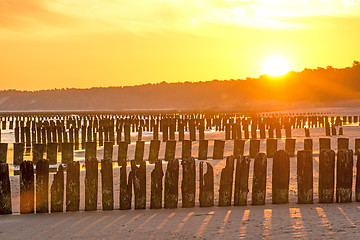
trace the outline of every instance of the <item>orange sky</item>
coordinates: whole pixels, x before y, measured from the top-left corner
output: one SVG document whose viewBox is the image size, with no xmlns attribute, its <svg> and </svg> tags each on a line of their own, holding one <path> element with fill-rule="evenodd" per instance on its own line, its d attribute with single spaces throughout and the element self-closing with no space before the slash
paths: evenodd
<svg viewBox="0 0 360 240">
<path fill-rule="evenodd" d="M 0 89 L 16 89 L 27 90 L 61 88 L 82 88 L 104 86 L 121 86 L 147 83 L 189 81 L 203 81 L 215 79 L 234 79 L 258 76 L 263 73 L 262 66 L 265 60 L 274 55 L 281 56 L 288 60 L 292 70 L 299 71 L 305 68 L 325 67 L 329 65 L 336 67 L 351 66 L 353 60 L 360 60 L 360 0 L 190 0 L 144 0 L 138 1 L 116 0 L 0 0 Z"/>
</svg>

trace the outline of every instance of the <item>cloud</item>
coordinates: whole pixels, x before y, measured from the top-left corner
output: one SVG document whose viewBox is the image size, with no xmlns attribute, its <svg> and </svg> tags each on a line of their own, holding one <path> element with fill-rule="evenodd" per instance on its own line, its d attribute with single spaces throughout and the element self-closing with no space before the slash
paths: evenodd
<svg viewBox="0 0 360 240">
<path fill-rule="evenodd" d="M 111 32 L 129 31 L 138 34 L 149 32 L 173 31 L 199 34 L 200 30 L 205 31 L 210 28 L 222 26 L 259 28 L 264 29 L 284 29 L 304 27 L 308 24 L 302 20 L 314 16 L 344 17 L 351 16 L 360 16 L 359 0 L 222 0 L 143 0 L 139 1 L 117 0 L 79 0 L 75 1 L 65 0 L 0 0 L 0 29 L 14 33 L 28 33 L 44 35 L 66 35 L 86 33 Z"/>
</svg>

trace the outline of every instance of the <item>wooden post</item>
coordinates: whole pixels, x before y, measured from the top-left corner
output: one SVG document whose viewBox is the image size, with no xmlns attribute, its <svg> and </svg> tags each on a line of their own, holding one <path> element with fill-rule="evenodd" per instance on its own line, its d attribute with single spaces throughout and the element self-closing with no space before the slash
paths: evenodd
<svg viewBox="0 0 360 240">
<path fill-rule="evenodd" d="M 347 138 L 338 138 L 338 150 L 343 149 L 349 149 L 349 139 Z"/>
<path fill-rule="evenodd" d="M 137 164 L 141 164 L 143 161 L 144 152 L 145 142 L 143 141 L 138 141 L 136 142 L 135 157 L 135 163 Z"/>
<path fill-rule="evenodd" d="M 158 140 L 151 140 L 150 145 L 149 157 L 148 158 L 149 163 L 153 164 L 154 163 L 158 160 L 159 151 L 160 147 L 160 141 Z"/>
<path fill-rule="evenodd" d="M 282 136 L 281 130 L 281 126 L 279 122 L 278 124 L 277 122 L 275 130 L 276 136 L 276 138 L 281 138 Z"/>
<path fill-rule="evenodd" d="M 338 136 L 343 135 L 343 128 L 341 126 L 339 129 L 339 133 L 337 134 L 340 135 Z"/>
<path fill-rule="evenodd" d="M 285 141 L 285 149 L 289 154 L 290 157 L 294 157 L 295 155 L 295 151 L 296 139 L 287 138 Z"/>
<path fill-rule="evenodd" d="M 49 160 L 41 159 L 37 162 L 36 167 L 36 213 L 48 213 L 49 211 L 48 207 L 49 203 L 49 199 L 48 201 L 49 195 Z"/>
<path fill-rule="evenodd" d="M 205 140 L 205 127 L 203 123 L 199 125 L 199 140 Z"/>
<path fill-rule="evenodd" d="M 11 214 L 12 212 L 11 192 L 10 182 L 9 175 L 9 171 L 8 164 L 6 163 L 0 163 L 0 215 L 3 214 Z"/>
<path fill-rule="evenodd" d="M 268 158 L 273 158 L 273 157 L 277 150 L 277 139 L 266 139 L 266 154 Z"/>
<path fill-rule="evenodd" d="M 118 165 L 121 166 L 122 166 L 122 163 L 125 163 L 126 166 L 127 156 L 128 146 L 128 142 L 124 141 L 121 141 L 118 146 Z"/>
<path fill-rule="evenodd" d="M 167 169 L 165 174 L 164 199 L 164 208 L 177 208 L 178 204 L 178 191 L 179 171 L 179 163 L 178 159 L 169 159 L 168 162 Z"/>
<path fill-rule="evenodd" d="M 267 167 L 267 157 L 265 153 L 258 153 L 255 158 L 254 163 L 254 173 L 253 177 L 252 194 L 252 204 L 255 205 L 263 205 L 265 204 L 266 194 L 266 187 Z"/>
<path fill-rule="evenodd" d="M 280 150 L 275 153 L 273 160 L 272 183 L 272 203 L 275 204 L 281 204 L 288 203 L 289 191 L 290 168 L 290 160 L 289 155 L 286 150 Z"/>
<path fill-rule="evenodd" d="M 244 154 L 244 150 L 245 140 L 240 139 L 236 139 L 235 141 L 234 139 L 234 143 L 233 156 L 236 158 L 240 157 L 239 156 Z"/>
<path fill-rule="evenodd" d="M 257 153 L 259 153 L 260 149 L 260 140 L 251 139 L 250 142 L 249 154 L 250 158 L 255 158 Z"/>
<path fill-rule="evenodd" d="M 319 203 L 331 203 L 333 202 L 334 194 L 334 180 L 335 172 L 334 174 L 335 168 L 335 152 L 329 149 L 325 149 L 320 152 L 319 159 L 319 183 L 318 185 Z"/>
<path fill-rule="evenodd" d="M 61 152 L 62 158 L 62 162 L 63 164 L 67 164 L 74 161 L 74 153 L 73 149 L 74 147 L 73 143 L 61 143 L 62 148 L 61 146 L 62 151 Z"/>
<path fill-rule="evenodd" d="M 186 159 L 191 158 L 192 146 L 192 141 L 190 140 L 183 140 L 182 143 L 182 159 Z"/>
<path fill-rule="evenodd" d="M 313 152 L 313 139 L 304 139 L 304 149 L 305 151 L 309 151 Z"/>
<path fill-rule="evenodd" d="M 192 141 L 196 141 L 196 133 L 195 124 L 191 123 L 189 124 L 190 140 Z"/>
<path fill-rule="evenodd" d="M 122 166 L 120 168 L 120 210 L 126 210 L 131 209 L 132 195 L 132 184 L 133 174 L 130 170 L 129 176 L 127 176 L 126 164 L 127 163 L 123 161 L 118 165 Z"/>
<path fill-rule="evenodd" d="M 85 183 L 85 211 L 92 211 L 97 210 L 97 206 L 98 186 L 98 163 L 97 159 L 91 156 L 88 158 L 86 158 L 85 163 L 86 170 Z M 86 147 L 88 147 L 88 143 L 87 142 Z"/>
<path fill-rule="evenodd" d="M 310 129 L 308 128 L 304 128 L 305 132 L 305 137 L 310 137 Z"/>
<path fill-rule="evenodd" d="M 184 125 L 179 123 L 178 125 L 178 129 L 179 135 L 178 134 L 179 140 L 179 141 L 183 141 L 185 138 Z"/>
<path fill-rule="evenodd" d="M 195 207 L 195 203 L 196 175 L 195 162 L 194 158 L 185 158 L 187 159 L 182 159 L 183 177 L 181 189 L 182 191 L 182 207 L 185 208 L 190 208 Z"/>
<path fill-rule="evenodd" d="M 110 160 L 112 163 L 113 151 L 113 145 L 114 143 L 110 141 L 106 141 L 108 142 L 104 142 L 104 154 L 103 159 Z"/>
<path fill-rule="evenodd" d="M 327 121 L 325 124 L 325 130 L 326 136 L 331 136 L 330 131 L 330 125 Z"/>
<path fill-rule="evenodd" d="M 206 163 L 207 165 L 207 171 L 204 175 L 203 170 L 204 172 L 203 167 L 204 162 L 200 162 L 199 177 L 200 175 L 199 192 L 199 197 L 200 207 L 209 207 L 214 206 L 214 174 L 212 165 L 210 163 Z"/>
<path fill-rule="evenodd" d="M 96 158 L 97 156 L 97 149 L 96 142 L 86 142 L 85 147 L 85 160 L 91 158 Z"/>
<path fill-rule="evenodd" d="M 7 163 L 7 155 L 8 143 L 0 143 L 0 163 Z"/>
<path fill-rule="evenodd" d="M 131 142 L 131 138 L 130 125 L 125 124 L 124 127 L 124 133 L 125 143 L 126 141 L 129 145 Z"/>
<path fill-rule="evenodd" d="M 112 159 L 106 158 L 108 159 L 102 159 L 101 163 L 101 167 L 102 187 L 102 209 L 106 211 L 115 209 L 114 208 L 114 201 L 113 180 L 113 176 Z M 113 142 L 110 142 L 112 147 Z"/>
<path fill-rule="evenodd" d="M 20 165 L 23 161 L 24 147 L 25 147 L 24 143 L 14 143 L 14 154 L 13 161 L 14 165 Z"/>
<path fill-rule="evenodd" d="M 68 212 L 72 212 L 79 211 L 80 201 L 80 165 L 78 161 L 72 161 L 74 162 L 70 162 L 67 166 L 67 170 L 66 191 L 66 211 Z"/>
<path fill-rule="evenodd" d="M 356 179 L 355 194 L 355 198 L 356 202 L 360 202 L 360 153 L 355 154 L 357 155 L 356 172 Z"/>
<path fill-rule="evenodd" d="M 38 160 L 39 160 L 43 159 L 44 149 L 45 151 L 45 145 L 43 144 L 34 144 L 33 147 L 33 163 L 36 164 Z"/>
<path fill-rule="evenodd" d="M 246 206 L 247 204 L 247 198 L 249 190 L 248 188 L 249 168 L 250 162 L 250 158 L 247 156 L 239 156 L 237 159 L 236 169 L 235 176 L 235 180 L 234 201 L 234 206 Z"/>
<path fill-rule="evenodd" d="M 175 158 L 176 145 L 176 141 L 172 140 L 170 140 L 166 142 L 165 157 L 165 161 L 167 161 L 174 160 Z"/>
<path fill-rule="evenodd" d="M 136 161 L 132 160 L 131 163 L 131 170 L 133 173 L 133 182 L 135 201 L 135 209 L 145 209 L 146 207 L 146 164 L 143 160 L 138 168 L 136 165 Z"/>
<path fill-rule="evenodd" d="M 164 174 L 162 168 L 162 161 L 157 159 L 155 161 L 155 167 L 153 171 L 151 173 L 151 193 L 150 208 L 153 209 L 161 209 L 162 207 L 162 192 L 163 188 L 162 185 L 163 179 L 162 181 Z"/>
<path fill-rule="evenodd" d="M 298 151 L 297 154 L 297 171 L 298 193 L 298 203 L 301 204 L 306 204 L 313 203 L 313 156 L 311 151 L 307 151 L 303 150 L 305 151 Z"/>
<path fill-rule="evenodd" d="M 51 212 L 63 212 L 64 191 L 64 176 L 63 167 L 64 166 L 60 165 L 57 172 L 54 176 L 54 178 L 53 182 L 51 186 Z"/>
<path fill-rule="evenodd" d="M 231 206 L 232 193 L 233 183 L 234 160 L 234 159 L 233 155 L 226 158 L 226 164 L 225 168 L 222 169 L 220 180 L 219 195 L 219 200 L 218 205 L 221 206 Z"/>
<path fill-rule="evenodd" d="M 332 131 L 332 135 L 335 136 L 337 135 L 337 133 L 335 125 L 333 124 L 331 129 Z"/>
<path fill-rule="evenodd" d="M 326 149 L 331 150 L 331 139 L 329 138 L 319 138 L 319 153 L 321 153 L 321 151 Z"/>
<path fill-rule="evenodd" d="M 225 141 L 221 140 L 214 140 L 213 158 L 215 160 L 219 160 L 223 159 L 224 155 L 224 149 Z"/>
<path fill-rule="evenodd" d="M 337 158 L 336 179 L 336 202 L 339 203 L 347 202 L 351 202 L 352 198 L 352 193 L 353 159 L 353 153 L 351 150 L 345 149 L 340 149 L 337 154 Z"/>
<path fill-rule="evenodd" d="M 225 140 L 230 140 L 230 134 L 231 136 L 230 131 L 230 126 L 231 128 L 230 124 L 225 124 Z"/>
<path fill-rule="evenodd" d="M 23 161 L 20 165 L 20 213 L 23 214 L 30 213 L 34 213 L 34 173 L 33 162 L 29 161 Z"/>
<path fill-rule="evenodd" d="M 360 153 L 360 139 L 355 139 L 355 147 L 354 151 L 355 149 L 355 154 L 356 154 Z"/>
<path fill-rule="evenodd" d="M 159 140 L 158 132 L 159 130 L 159 126 L 158 125 L 154 125 L 153 130 L 153 140 Z"/>
<path fill-rule="evenodd" d="M 266 137 L 265 127 L 265 123 L 264 122 L 260 122 L 262 123 L 259 123 L 260 135 L 260 139 L 265 139 Z"/>
<path fill-rule="evenodd" d="M 208 156 L 207 157 L 208 153 L 208 140 L 199 140 L 199 145 L 198 160 L 207 160 Z"/>
</svg>

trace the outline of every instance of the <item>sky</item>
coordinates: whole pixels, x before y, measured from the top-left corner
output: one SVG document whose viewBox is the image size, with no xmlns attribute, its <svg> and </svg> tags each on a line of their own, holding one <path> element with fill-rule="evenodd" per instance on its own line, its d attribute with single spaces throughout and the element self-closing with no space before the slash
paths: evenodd
<svg viewBox="0 0 360 240">
<path fill-rule="evenodd" d="M 331 66 L 340 68 L 350 66 L 354 60 L 360 60 L 360 0 L 144 0 L 138 1 L 116 0 L 0 0 L 0 90 L 12 89 L 27 90 L 70 88 L 81 88 L 136 85 L 148 83 L 221 80 L 230 79 L 244 79 L 264 74 L 263 65 L 270 57 L 279 56 L 287 61 L 291 70 L 300 71 L 306 68 L 311 68 Z"/>
</svg>

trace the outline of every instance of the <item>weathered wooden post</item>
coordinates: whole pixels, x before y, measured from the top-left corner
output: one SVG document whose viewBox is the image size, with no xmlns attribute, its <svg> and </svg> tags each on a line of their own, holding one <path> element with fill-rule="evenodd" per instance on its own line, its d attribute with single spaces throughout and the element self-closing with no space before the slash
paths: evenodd
<svg viewBox="0 0 360 240">
<path fill-rule="evenodd" d="M 127 159 L 128 143 L 125 141 L 121 141 L 118 146 L 118 165 L 120 166 L 123 164 L 121 163 L 126 163 Z"/>
<path fill-rule="evenodd" d="M 274 129 L 272 125 L 273 124 L 271 124 L 268 130 L 268 138 L 274 138 Z"/>
<path fill-rule="evenodd" d="M 113 152 L 113 145 L 114 143 L 110 141 L 106 141 L 108 142 L 104 142 L 104 154 L 103 159 L 111 160 L 112 162 Z"/>
<path fill-rule="evenodd" d="M 326 149 L 331 150 L 331 139 L 329 138 L 319 138 L 319 153 L 321 153 L 321 151 Z"/>
<path fill-rule="evenodd" d="M 199 127 L 199 140 L 205 140 L 205 126 L 202 124 L 200 124 Z"/>
<path fill-rule="evenodd" d="M 343 149 L 349 149 L 349 139 L 347 138 L 338 138 L 338 150 Z"/>
<path fill-rule="evenodd" d="M 162 185 L 163 179 L 162 181 L 164 174 L 162 168 L 162 161 L 157 159 L 155 161 L 155 167 L 153 171 L 151 173 L 151 193 L 150 208 L 153 209 L 158 209 L 162 208 L 162 192 L 163 188 Z"/>
<path fill-rule="evenodd" d="M 273 158 L 273 157 L 277 150 L 277 139 L 268 139 L 270 138 L 266 139 L 266 154 L 268 158 Z"/>
<path fill-rule="evenodd" d="M 245 140 L 240 139 L 236 139 L 235 141 L 234 139 L 234 146 L 233 155 L 235 158 L 239 158 L 237 157 L 244 154 L 244 150 Z"/>
<path fill-rule="evenodd" d="M 358 154 L 360 151 L 360 139 L 355 139 L 355 147 L 354 151 L 355 149 L 355 154 Z"/>
<path fill-rule="evenodd" d="M 291 133 L 291 124 L 288 122 L 287 122 L 284 127 L 285 127 L 285 134 L 286 138 L 291 138 L 292 134 Z"/>
<path fill-rule="evenodd" d="M 336 128 L 334 124 L 332 124 L 332 129 L 331 127 L 332 133 L 332 135 L 334 136 L 338 135 L 337 134 Z"/>
<path fill-rule="evenodd" d="M 192 146 L 192 141 L 190 140 L 183 140 L 182 143 L 182 159 L 186 159 L 191 158 Z"/>
<path fill-rule="evenodd" d="M 79 211 L 80 201 L 80 165 L 78 161 L 74 161 L 69 163 L 68 162 L 67 169 L 66 192 L 66 211 L 69 212 Z"/>
<path fill-rule="evenodd" d="M 200 175 L 199 192 L 199 197 L 200 207 L 209 207 L 214 206 L 214 177 L 213 168 L 211 164 L 206 162 L 207 166 L 207 172 L 204 174 L 203 166 L 204 162 L 200 162 L 199 177 Z"/>
<path fill-rule="evenodd" d="M 125 124 L 124 127 L 124 135 L 125 143 L 126 141 L 129 145 L 131 142 L 131 136 L 130 125 Z"/>
<path fill-rule="evenodd" d="M 298 151 L 297 154 L 297 171 L 298 193 L 298 203 L 301 204 L 306 204 L 313 203 L 313 156 L 311 151 L 307 151 L 303 150 L 305 151 Z"/>
<path fill-rule="evenodd" d="M 305 137 L 310 137 L 310 129 L 308 128 L 304 128 L 305 132 Z"/>
<path fill-rule="evenodd" d="M 231 206 L 232 193 L 233 183 L 234 160 L 234 159 L 233 155 L 226 158 L 226 164 L 225 168 L 222 169 L 220 180 L 219 195 L 219 200 L 218 205 L 221 206 Z"/>
<path fill-rule="evenodd" d="M 249 171 L 250 159 L 248 156 L 239 156 L 237 159 L 236 169 L 235 174 L 235 180 L 234 201 L 234 206 L 246 206 L 247 204 L 247 196 L 249 191 L 248 186 Z"/>
<path fill-rule="evenodd" d="M 338 135 L 343 135 L 343 128 L 341 127 L 340 126 Z"/>
<path fill-rule="evenodd" d="M 160 146 L 160 141 L 158 140 L 151 140 L 150 145 L 149 155 L 148 160 L 150 164 L 155 163 L 158 159 L 159 152 Z"/>
<path fill-rule="evenodd" d="M 49 161 L 44 159 L 41 159 L 37 162 L 36 167 L 36 213 L 48 213 L 49 211 L 48 207 L 49 203 L 49 199 L 48 201 L 49 195 Z"/>
<path fill-rule="evenodd" d="M 356 172 L 356 179 L 355 194 L 355 198 L 356 202 L 360 202 L 360 153 L 355 154 L 357 155 Z"/>
<path fill-rule="evenodd" d="M 50 211 L 53 213 L 54 212 L 63 212 L 64 191 L 64 170 L 62 165 L 60 165 L 57 172 L 54 176 L 54 179 L 51 186 L 51 207 Z"/>
<path fill-rule="evenodd" d="M 259 153 L 260 149 L 260 140 L 251 139 L 250 142 L 249 154 L 250 158 L 255 158 L 257 153 Z"/>
<path fill-rule="evenodd" d="M 273 160 L 272 183 L 272 203 L 275 204 L 281 204 L 288 203 L 289 191 L 290 168 L 290 160 L 289 155 L 286 150 L 280 150 L 275 153 Z"/>
<path fill-rule="evenodd" d="M 73 149 L 74 147 L 73 143 L 61 143 L 61 147 L 62 151 L 61 152 L 62 162 L 63 164 L 67 164 L 74 161 L 74 153 Z"/>
<path fill-rule="evenodd" d="M 167 169 L 165 174 L 164 199 L 164 208 L 177 208 L 178 206 L 178 191 L 179 171 L 179 163 L 178 159 L 169 159 L 168 162 Z"/>
<path fill-rule="evenodd" d="M 290 157 L 294 157 L 295 155 L 295 151 L 296 139 L 287 138 L 285 141 L 285 149 L 289 154 Z"/>
<path fill-rule="evenodd" d="M 337 158 L 336 179 L 336 202 L 339 203 L 347 202 L 351 202 L 352 198 L 352 187 L 353 165 L 353 154 L 352 150 L 346 149 L 340 149 L 337 154 Z"/>
<path fill-rule="evenodd" d="M 45 145 L 43 144 L 34 144 L 33 147 L 33 163 L 36 164 L 38 160 L 39 160 L 43 159 L 44 149 L 45 151 Z"/>
<path fill-rule="evenodd" d="M 266 137 L 265 124 L 264 122 L 260 122 L 259 125 L 260 135 L 260 139 L 265 139 Z"/>
<path fill-rule="evenodd" d="M 163 124 L 162 125 L 162 134 L 163 142 L 167 142 L 165 141 L 169 140 L 168 134 L 169 132 L 169 127 L 167 121 L 167 119 L 162 120 Z"/>
<path fill-rule="evenodd" d="M 0 163 L 6 163 L 7 161 L 7 155 L 8 143 L 0 143 Z"/>
<path fill-rule="evenodd" d="M 33 162 L 29 161 L 23 161 L 20 165 L 20 213 L 23 214 L 30 213 L 34 213 L 34 173 Z"/>
<path fill-rule="evenodd" d="M 327 121 L 325 124 L 325 130 L 326 136 L 330 136 L 330 125 Z"/>
<path fill-rule="evenodd" d="M 119 164 L 121 166 L 120 169 L 120 194 L 119 198 L 120 204 L 120 210 L 126 210 L 131 209 L 132 195 L 132 186 L 133 174 L 130 170 L 129 176 L 127 176 L 126 163 L 124 161 Z"/>
<path fill-rule="evenodd" d="M 167 161 L 174 160 L 175 158 L 176 145 L 176 141 L 172 140 L 170 140 L 166 142 L 165 153 L 165 161 Z"/>
<path fill-rule="evenodd" d="M 225 124 L 225 140 L 230 140 L 230 134 L 231 136 L 230 131 L 230 126 L 231 128 L 230 124 Z"/>
<path fill-rule="evenodd" d="M 319 203 L 331 203 L 333 202 L 334 192 L 334 179 L 335 173 L 334 175 L 335 167 L 335 152 L 332 150 L 328 149 L 324 149 L 320 152 L 319 159 L 319 183 L 318 187 L 319 199 Z"/>
<path fill-rule="evenodd" d="M 252 194 L 252 204 L 255 205 L 263 205 L 265 204 L 266 194 L 266 187 L 267 167 L 267 157 L 265 153 L 258 153 L 255 158 L 254 163 L 254 173 L 253 177 Z"/>
<path fill-rule="evenodd" d="M 86 174 L 85 179 L 85 211 L 92 211 L 97 210 L 97 206 L 98 186 L 98 163 L 97 159 L 92 156 L 91 156 L 85 159 Z M 88 144 L 86 144 L 86 147 L 88 147 Z"/>
<path fill-rule="evenodd" d="M 3 214 L 11 214 L 12 212 L 11 192 L 8 163 L 0 163 L 0 215 Z"/>
<path fill-rule="evenodd" d="M 281 127 L 280 123 L 277 123 L 276 126 L 275 130 L 276 138 L 282 138 Z"/>
<path fill-rule="evenodd" d="M 106 211 L 109 210 L 113 210 L 114 208 L 114 201 L 113 180 L 113 176 L 112 159 L 106 158 L 108 159 L 102 159 L 101 162 L 101 167 L 102 187 L 102 209 Z"/>
<path fill-rule="evenodd" d="M 199 145 L 198 160 L 207 160 L 208 156 L 208 140 L 199 140 Z"/>
<path fill-rule="evenodd" d="M 190 122 L 189 127 L 190 140 L 192 141 L 196 141 L 196 131 L 195 124 Z"/>
<path fill-rule="evenodd" d="M 223 159 L 224 151 L 225 141 L 221 140 L 214 140 L 213 158 L 215 160 L 219 160 Z"/>
<path fill-rule="evenodd" d="M 135 157 L 135 163 L 137 164 L 141 164 L 143 161 L 144 152 L 145 142 L 143 141 L 138 141 L 136 142 Z"/>
<path fill-rule="evenodd" d="M 178 126 L 178 130 L 179 136 L 178 134 L 179 140 L 179 141 L 183 141 L 185 139 L 185 135 L 184 126 L 182 123 L 179 123 Z"/>
<path fill-rule="evenodd" d="M 304 139 L 304 149 L 305 151 L 309 151 L 313 152 L 313 139 Z"/>
<path fill-rule="evenodd" d="M 96 142 L 86 142 L 85 147 L 85 160 L 89 158 L 95 158 L 97 157 Z"/>
<path fill-rule="evenodd" d="M 183 177 L 181 189 L 182 191 L 182 207 L 184 208 L 188 208 L 195 207 L 195 199 L 196 179 L 196 173 L 195 162 L 194 158 L 185 158 L 187 159 L 182 159 Z"/>
<path fill-rule="evenodd" d="M 135 209 L 145 209 L 146 207 L 146 164 L 143 160 L 138 168 L 138 166 L 136 166 L 136 161 L 132 160 L 131 163 L 131 170 L 133 173 L 133 182 L 135 201 Z"/>
<path fill-rule="evenodd" d="M 25 147 L 24 143 L 14 143 L 14 151 L 13 164 L 16 165 L 20 165 L 23 161 L 24 147 Z"/>
</svg>

